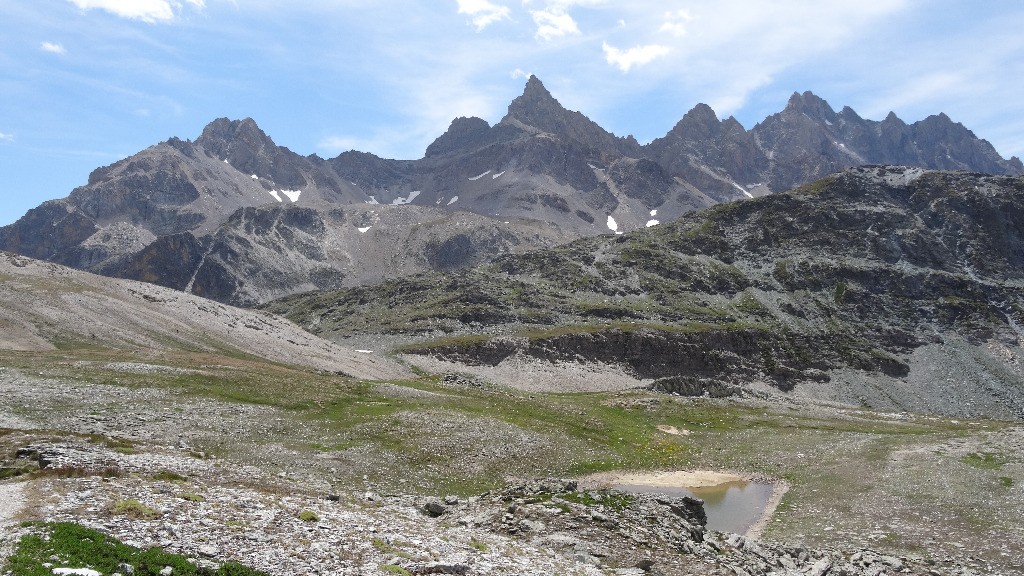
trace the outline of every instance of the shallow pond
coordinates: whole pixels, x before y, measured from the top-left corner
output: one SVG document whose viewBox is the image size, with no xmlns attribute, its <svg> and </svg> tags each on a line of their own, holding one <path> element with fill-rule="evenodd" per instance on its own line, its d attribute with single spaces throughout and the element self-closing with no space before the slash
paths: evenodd
<svg viewBox="0 0 1024 576">
<path fill-rule="evenodd" d="M 708 517 L 707 528 L 712 530 L 744 534 L 761 519 L 773 493 L 773 485 L 742 480 L 737 480 L 704 487 L 688 487 L 656 486 L 636 484 L 616 484 L 611 487 L 625 492 L 679 496 L 694 496 L 705 501 L 705 511 Z"/>
</svg>

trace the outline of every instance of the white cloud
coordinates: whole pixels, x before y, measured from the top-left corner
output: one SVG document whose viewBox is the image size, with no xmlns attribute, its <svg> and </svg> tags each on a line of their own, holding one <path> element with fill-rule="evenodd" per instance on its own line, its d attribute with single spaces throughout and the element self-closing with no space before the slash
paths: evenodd
<svg viewBox="0 0 1024 576">
<path fill-rule="evenodd" d="M 481 31 L 491 24 L 510 17 L 510 9 L 506 6 L 498 5 L 493 3 L 488 0 L 457 0 L 459 14 L 466 14 L 471 16 L 471 20 L 478 31 Z"/>
<path fill-rule="evenodd" d="M 11 142 L 14 140 L 14 136 L 11 134 L 4 133 L 0 132 L 0 142 Z"/>
<path fill-rule="evenodd" d="M 669 12 L 665 14 L 665 21 L 659 29 L 660 32 L 666 32 L 678 37 L 685 35 L 687 30 L 686 24 L 693 19 L 688 10 L 680 10 L 676 12 Z"/>
<path fill-rule="evenodd" d="M 669 47 L 661 45 L 653 45 L 637 46 L 626 50 L 618 49 L 603 42 L 603 50 L 605 54 L 606 61 L 610 64 L 616 66 L 624 72 L 627 72 L 634 66 L 646 64 L 660 57 L 666 56 L 672 51 Z"/>
<path fill-rule="evenodd" d="M 512 79 L 528 79 L 532 74 L 532 73 L 525 71 L 520 68 L 516 68 L 510 74 Z"/>
<path fill-rule="evenodd" d="M 536 37 L 540 39 L 547 40 L 568 35 L 579 35 L 580 31 L 576 21 L 566 12 L 560 8 L 554 7 L 549 9 L 532 11 L 530 13 L 534 21 L 537 26 Z"/>
<path fill-rule="evenodd" d="M 45 41 L 40 43 L 40 49 L 46 52 L 56 54 L 66 54 L 66 49 L 59 43 L 47 42 Z"/>
<path fill-rule="evenodd" d="M 182 4 L 179 0 L 67 0 L 82 10 L 100 9 L 124 18 L 140 20 L 147 23 L 168 22 L 174 19 L 176 9 L 180 11 Z M 197 9 L 205 9 L 205 0 L 184 0 L 190 5 Z"/>
</svg>

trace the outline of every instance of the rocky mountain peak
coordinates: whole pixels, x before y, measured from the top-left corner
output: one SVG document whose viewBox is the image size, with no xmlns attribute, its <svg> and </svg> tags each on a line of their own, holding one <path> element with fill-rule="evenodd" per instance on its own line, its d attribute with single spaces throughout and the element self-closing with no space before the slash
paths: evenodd
<svg viewBox="0 0 1024 576">
<path fill-rule="evenodd" d="M 557 136 L 565 140 L 604 152 L 629 155 L 639 153 L 639 145 L 633 140 L 616 137 L 579 112 L 567 110 L 551 94 L 536 76 L 531 76 L 526 85 L 523 94 L 512 101 L 501 123 L 506 124 L 520 123 Z"/>
<path fill-rule="evenodd" d="M 898 125 L 905 125 L 905 123 L 891 110 L 882 122 L 883 124 Z"/>
<path fill-rule="evenodd" d="M 206 126 L 196 143 L 211 152 L 227 156 L 229 151 L 238 147 L 243 148 L 251 152 L 258 152 L 267 148 L 276 148 L 275 143 L 256 123 L 251 117 L 241 120 L 231 120 L 227 118 L 218 118 Z"/>
<path fill-rule="evenodd" d="M 815 120 L 833 122 L 837 119 L 837 114 L 825 100 L 817 96 L 810 91 L 806 91 L 802 94 L 796 92 L 790 97 L 785 110 L 804 114 Z"/>
<path fill-rule="evenodd" d="M 460 117 L 453 120 L 447 131 L 426 148 L 425 157 L 431 157 L 440 156 L 454 151 L 466 149 L 481 142 L 487 135 L 490 130 L 490 126 L 485 120 L 475 117 Z"/>
<path fill-rule="evenodd" d="M 700 103 L 686 113 L 673 129 L 672 132 L 677 132 L 689 138 L 698 137 L 706 137 L 716 133 L 720 130 L 721 125 L 715 112 L 708 104 Z"/>
<path fill-rule="evenodd" d="M 505 119 L 516 119 L 528 125 L 543 129 L 554 120 L 569 113 L 551 94 L 536 76 L 531 76 L 526 85 L 522 95 L 513 100 L 510 104 Z"/>
</svg>

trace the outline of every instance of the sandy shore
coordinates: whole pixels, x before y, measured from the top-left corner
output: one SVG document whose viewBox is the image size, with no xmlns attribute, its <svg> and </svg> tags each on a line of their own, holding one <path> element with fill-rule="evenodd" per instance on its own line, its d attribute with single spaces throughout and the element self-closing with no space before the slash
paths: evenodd
<svg viewBox="0 0 1024 576">
<path fill-rule="evenodd" d="M 747 479 L 736 474 L 710 471 L 683 471 L 639 473 L 616 472 L 612 471 L 593 474 L 580 479 L 581 486 L 594 488 L 609 487 L 613 485 L 635 485 L 655 487 L 671 487 L 694 488 L 710 487 L 730 482 L 741 481 Z"/>
<path fill-rule="evenodd" d="M 775 511 L 781 502 L 785 494 L 789 489 L 789 484 L 783 480 L 776 480 L 771 482 L 773 489 L 772 495 L 766 504 L 760 518 L 747 530 L 744 536 L 751 539 L 759 539 L 768 525 Z"/>
<path fill-rule="evenodd" d="M 789 489 L 789 484 L 782 480 L 747 477 L 732 473 L 709 471 L 682 471 L 637 473 L 608 471 L 589 475 L 579 479 L 580 486 L 584 488 L 603 488 L 627 485 L 654 487 L 693 488 L 711 487 L 738 481 L 753 481 L 772 485 L 772 493 L 759 519 L 743 535 L 748 538 L 759 539 L 768 525 L 776 509 Z"/>
</svg>

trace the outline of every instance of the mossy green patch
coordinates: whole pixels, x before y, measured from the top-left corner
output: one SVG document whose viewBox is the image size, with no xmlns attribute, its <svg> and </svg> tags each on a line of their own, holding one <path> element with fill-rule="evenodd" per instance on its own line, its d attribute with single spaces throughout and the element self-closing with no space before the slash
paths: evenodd
<svg viewBox="0 0 1024 576">
<path fill-rule="evenodd" d="M 155 548 L 144 550 L 126 545 L 115 539 L 98 531 L 72 523 L 51 523 L 37 526 L 30 534 L 21 537 L 14 554 L 8 561 L 7 568 L 12 576 L 52 576 L 53 567 L 90 568 L 103 574 L 126 573 L 124 565 L 129 565 L 136 576 L 158 576 L 169 565 L 176 576 L 269 576 L 263 573 L 234 562 L 228 562 L 215 569 L 202 568 L 188 561 L 185 557 Z"/>
</svg>

